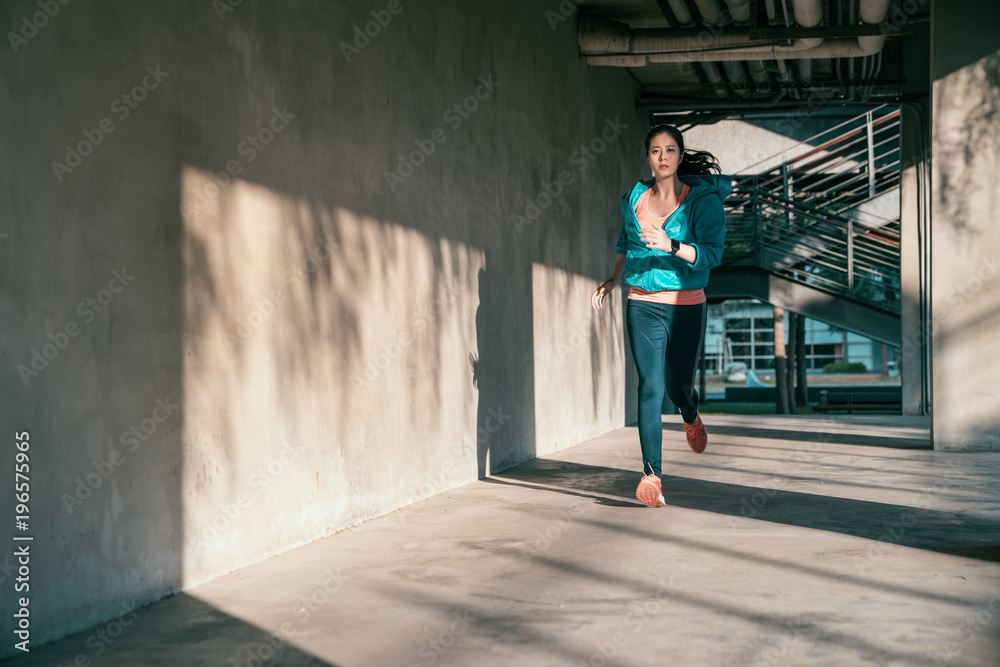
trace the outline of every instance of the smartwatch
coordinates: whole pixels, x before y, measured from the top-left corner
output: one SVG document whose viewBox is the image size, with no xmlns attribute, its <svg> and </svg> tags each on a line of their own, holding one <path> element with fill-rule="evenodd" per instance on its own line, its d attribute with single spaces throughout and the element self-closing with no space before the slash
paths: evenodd
<svg viewBox="0 0 1000 667">
<path fill-rule="evenodd" d="M 680 248 L 680 242 L 676 239 L 670 239 L 671 246 L 669 251 L 671 255 L 676 255 Z"/>
</svg>

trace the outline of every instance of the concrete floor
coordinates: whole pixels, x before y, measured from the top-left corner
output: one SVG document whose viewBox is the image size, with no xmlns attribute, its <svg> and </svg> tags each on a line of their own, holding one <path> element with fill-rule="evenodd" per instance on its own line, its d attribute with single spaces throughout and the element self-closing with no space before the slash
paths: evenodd
<svg viewBox="0 0 1000 667">
<path fill-rule="evenodd" d="M 625 428 L 494 477 L 455 490 L 221 578 L 121 618 L 130 625 L 105 624 L 32 651 L 10 665 L 343 665 L 526 665 L 999 665 L 1000 659 L 1000 508 L 997 503 L 1000 453 L 937 453 L 929 450 L 926 419 L 858 415 L 779 417 L 710 416 L 708 451 L 699 457 L 688 450 L 677 418 L 664 418 L 664 509 L 647 509 L 633 499 L 639 466 L 637 431 Z"/>
</svg>

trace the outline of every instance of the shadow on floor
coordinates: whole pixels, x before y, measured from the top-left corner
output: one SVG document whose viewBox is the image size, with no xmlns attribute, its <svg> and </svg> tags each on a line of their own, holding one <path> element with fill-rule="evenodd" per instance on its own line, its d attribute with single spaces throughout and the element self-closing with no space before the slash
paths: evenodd
<svg viewBox="0 0 1000 667">
<path fill-rule="evenodd" d="M 992 562 L 1000 562 L 1000 523 L 962 513 L 935 510 L 931 507 L 914 507 L 735 484 L 729 484 L 664 474 L 662 481 L 664 498 L 668 506 L 707 511 L 732 517 L 738 521 L 755 520 L 834 532 L 892 544 Z M 607 496 L 619 497 L 628 504 L 645 509 L 633 500 L 639 475 L 633 471 L 546 459 L 536 459 L 487 480 L 497 483 L 517 484 L 542 491 L 594 497 L 595 501 L 607 504 Z M 928 479 L 928 489 L 934 480 Z"/>
<path fill-rule="evenodd" d="M 706 423 L 711 436 L 726 436 L 800 442 L 820 442 L 832 444 L 904 449 L 931 449 L 929 435 L 922 435 L 918 437 L 897 437 L 882 435 L 867 435 L 855 433 L 833 432 L 826 428 L 824 420 L 803 420 L 803 426 L 812 426 L 813 428 L 798 430 L 756 428 L 752 426 L 731 426 Z M 683 426 L 679 423 L 664 423 L 663 430 L 677 433 L 683 435 Z"/>
<path fill-rule="evenodd" d="M 338 667 L 294 647 L 296 630 L 302 621 L 292 613 L 276 634 L 240 620 L 192 596 L 181 593 L 67 637 L 32 649 L 29 653 L 3 662 L 11 667 L 67 665 L 99 665 L 103 667 L 178 667 L 242 667 L 248 665 L 279 665 L 283 667 Z"/>
</svg>

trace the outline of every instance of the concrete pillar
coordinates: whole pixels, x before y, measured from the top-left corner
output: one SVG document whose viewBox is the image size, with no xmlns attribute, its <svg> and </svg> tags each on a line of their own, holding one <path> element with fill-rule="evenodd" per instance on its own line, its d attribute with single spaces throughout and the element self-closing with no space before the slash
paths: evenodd
<svg viewBox="0 0 1000 667">
<path fill-rule="evenodd" d="M 1000 35 L 995 28 L 1000 22 L 1000 4 L 990 0 L 976 0 L 964 3 L 935 4 L 932 17 L 932 84 L 931 249 L 930 292 L 932 309 L 931 336 L 932 351 L 931 434 L 935 450 L 1000 451 L 1000 418 L 996 409 L 1000 399 L 1000 339 L 995 332 L 1000 323 L 1000 240 L 996 227 L 997 194 L 1000 190 L 1000 141 L 996 120 L 1000 111 Z"/>
<path fill-rule="evenodd" d="M 926 354 L 929 342 L 923 334 L 924 328 L 922 313 L 926 297 L 926 287 L 923 283 L 921 267 L 926 261 L 926 241 L 928 218 L 925 192 L 928 181 L 928 117 L 926 104 L 902 105 L 901 132 L 901 156 L 902 166 L 900 196 L 901 234 L 901 284 L 900 309 L 901 339 L 904 343 L 900 360 L 900 371 L 902 390 L 902 414 L 907 415 L 926 415 Z"/>
</svg>

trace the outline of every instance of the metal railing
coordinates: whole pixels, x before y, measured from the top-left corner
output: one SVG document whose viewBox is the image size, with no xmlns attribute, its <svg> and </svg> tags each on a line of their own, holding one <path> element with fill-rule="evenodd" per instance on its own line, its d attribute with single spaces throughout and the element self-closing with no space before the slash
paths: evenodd
<svg viewBox="0 0 1000 667">
<path fill-rule="evenodd" d="M 861 114 L 781 154 L 792 156 L 775 165 L 775 157 L 768 160 L 771 166 L 761 173 L 733 177 L 734 192 L 727 200 L 727 238 L 723 264 L 753 265 L 811 287 L 898 313 L 900 294 L 900 228 L 898 219 L 885 219 L 867 212 L 862 224 L 851 209 L 898 188 L 900 173 L 899 111 L 883 106 Z"/>
<path fill-rule="evenodd" d="M 851 200 L 870 199 L 898 185 L 900 170 L 900 110 L 885 105 L 881 105 L 830 128 L 743 170 L 734 176 L 734 190 L 762 189 L 787 198 L 805 199 L 824 198 L 829 204 L 831 197 L 846 204 Z"/>
</svg>

